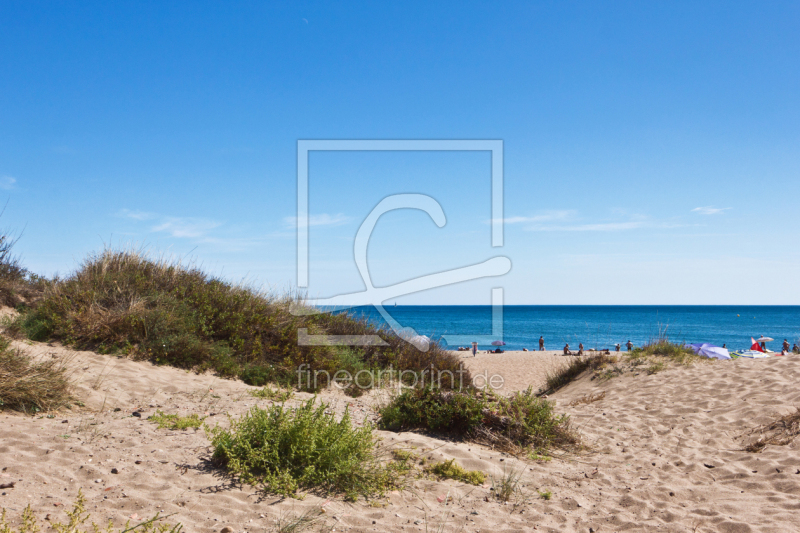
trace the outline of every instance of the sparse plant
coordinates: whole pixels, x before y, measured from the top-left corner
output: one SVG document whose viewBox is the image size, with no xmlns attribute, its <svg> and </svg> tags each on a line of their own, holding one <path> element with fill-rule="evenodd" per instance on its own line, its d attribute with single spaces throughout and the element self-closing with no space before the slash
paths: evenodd
<svg viewBox="0 0 800 533">
<path fill-rule="evenodd" d="M 545 491 L 538 491 L 539 496 L 543 499 L 546 500 L 550 500 L 552 497 L 552 493 L 549 489 Z"/>
<path fill-rule="evenodd" d="M 425 470 L 441 478 L 448 479 L 452 479 L 475 485 L 481 485 L 485 480 L 486 476 L 483 472 L 475 470 L 471 471 L 464 468 L 455 462 L 455 458 L 451 460 L 432 464 L 425 468 Z"/>
<path fill-rule="evenodd" d="M 196 414 L 191 414 L 186 416 L 182 416 L 175 414 L 166 414 L 159 410 L 157 410 L 155 415 L 148 417 L 150 421 L 157 424 L 159 429 L 165 428 L 173 430 L 184 430 L 190 428 L 199 428 L 202 424 L 205 417 L 201 418 Z"/>
<path fill-rule="evenodd" d="M 284 402 L 292 398 L 293 394 L 293 391 L 289 389 L 273 389 L 267 386 L 260 389 L 248 391 L 250 395 L 259 398 L 279 402 Z"/>
<path fill-rule="evenodd" d="M 498 478 L 492 477 L 492 484 L 491 491 L 494 497 L 500 501 L 507 502 L 521 493 L 520 481 L 525 469 L 518 469 L 511 467 L 504 469 L 503 474 Z"/>
<path fill-rule="evenodd" d="M 127 533 L 135 531 L 139 533 L 178 533 L 183 529 L 181 524 L 172 525 L 160 522 L 168 517 L 162 517 L 160 513 L 148 519 L 133 525 L 128 520 L 122 529 L 114 527 L 113 523 L 110 519 L 105 529 L 101 529 L 93 521 L 90 529 L 85 525 L 92 517 L 85 507 L 86 500 L 81 490 L 79 490 L 77 499 L 71 511 L 65 511 L 69 519 L 67 523 L 41 523 L 41 528 L 39 521 L 31 509 L 30 504 L 23 510 L 21 517 L 21 524 L 18 529 L 13 529 L 6 519 L 6 512 L 5 508 L 0 515 L 0 533 L 37 533 L 43 528 L 51 528 L 59 533 L 88 533 L 89 529 L 94 533 Z"/>
<path fill-rule="evenodd" d="M 391 451 L 393 458 L 397 461 L 405 462 L 408 461 L 415 461 L 419 458 L 417 455 L 407 450 L 395 449 Z"/>
<path fill-rule="evenodd" d="M 302 533 L 310 528 L 325 522 L 324 517 L 324 510 L 322 506 L 317 505 L 298 515 L 281 515 L 278 519 L 277 523 L 273 529 L 274 533 Z"/>
</svg>

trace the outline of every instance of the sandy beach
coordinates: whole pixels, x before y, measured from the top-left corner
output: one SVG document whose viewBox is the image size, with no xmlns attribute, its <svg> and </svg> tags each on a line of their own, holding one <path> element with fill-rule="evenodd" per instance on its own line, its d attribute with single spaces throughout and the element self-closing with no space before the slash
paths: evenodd
<svg viewBox="0 0 800 533">
<path fill-rule="evenodd" d="M 493 532 L 538 531 L 793 532 L 800 529 L 800 456 L 797 445 L 767 447 L 762 454 L 743 452 L 739 435 L 800 403 L 800 355 L 766 359 L 717 362 L 667 370 L 654 375 L 631 375 L 600 382 L 585 377 L 553 395 L 557 411 L 569 414 L 589 448 L 585 453 L 555 457 L 546 462 L 518 459 L 475 444 L 441 440 L 416 433 L 379 432 L 385 446 L 405 449 L 438 460 L 454 458 L 460 465 L 498 477 L 511 468 L 522 471 L 524 501 L 503 505 L 490 497 L 490 482 L 478 487 L 457 482 L 418 478 L 407 490 L 392 492 L 379 501 L 350 503 L 331 497 L 323 515 L 329 531 L 394 531 Z M 0 490 L 0 505 L 14 518 L 29 504 L 39 516 L 61 519 L 81 488 L 96 522 L 112 520 L 118 525 L 163 512 L 189 532 L 273 531 L 279 518 L 295 515 L 328 501 L 312 494 L 301 500 L 265 497 L 252 487 L 240 485 L 209 464 L 209 442 L 202 430 L 174 431 L 159 429 L 145 418 L 159 409 L 168 413 L 204 415 L 208 424 L 228 424 L 226 415 L 239 416 L 255 404 L 268 404 L 249 395 L 243 383 L 132 360 L 25 341 L 15 344 L 39 358 L 69 358 L 83 407 L 57 413 L 54 418 L 0 412 L 0 484 L 14 482 L 14 487 Z M 538 387 L 546 373 L 569 359 L 553 352 L 511 352 L 464 357 L 472 373 L 486 371 L 505 375 L 507 390 Z M 375 420 L 374 407 L 387 398 L 382 390 L 354 399 L 329 390 L 319 396 L 340 412 L 348 405 L 358 420 Z M 592 403 L 572 403 L 598 391 L 606 396 Z M 539 491 L 553 493 L 550 500 L 541 499 Z M 293 403 L 308 398 L 308 394 L 297 394 Z"/>
<path fill-rule="evenodd" d="M 484 350 L 473 356 L 471 352 L 451 352 L 460 356 L 464 364 L 474 376 L 484 376 L 475 384 L 482 385 L 483 379 L 487 381 L 493 376 L 501 376 L 503 385 L 495 389 L 500 393 L 508 393 L 518 390 L 524 390 L 531 386 L 535 392 L 544 385 L 547 375 L 570 363 L 574 356 L 564 356 L 562 351 L 547 350 L 543 351 L 506 351 L 500 354 L 488 353 Z M 495 379 L 496 384 L 501 380 Z"/>
</svg>

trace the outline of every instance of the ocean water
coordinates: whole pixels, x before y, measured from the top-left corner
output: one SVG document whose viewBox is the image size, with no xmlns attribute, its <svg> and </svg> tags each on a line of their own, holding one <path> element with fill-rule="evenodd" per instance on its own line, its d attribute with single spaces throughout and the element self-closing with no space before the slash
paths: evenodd
<svg viewBox="0 0 800 533">
<path fill-rule="evenodd" d="M 779 352 L 784 338 L 800 346 L 800 306 L 505 306 L 503 310 L 502 331 L 507 350 L 537 349 L 540 335 L 544 337 L 546 349 L 562 349 L 566 342 L 575 350 L 581 341 L 585 348 L 612 348 L 617 343 L 624 345 L 629 339 L 636 345 L 641 345 L 665 332 L 671 341 L 688 343 L 707 342 L 721 346 L 725 343 L 730 350 L 750 348 L 750 337 L 768 336 L 776 339 L 766 346 Z M 457 335 L 493 337 L 492 306 L 398 306 L 385 308 L 388 313 L 404 327 L 411 327 L 419 334 L 437 338 L 448 335 Z M 381 324 L 386 323 L 374 307 L 360 307 L 351 310 Z"/>
</svg>

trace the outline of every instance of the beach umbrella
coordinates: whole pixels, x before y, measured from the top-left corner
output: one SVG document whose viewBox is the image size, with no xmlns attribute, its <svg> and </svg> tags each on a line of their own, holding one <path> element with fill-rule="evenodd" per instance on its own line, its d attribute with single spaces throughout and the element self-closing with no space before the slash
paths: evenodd
<svg viewBox="0 0 800 533">
<path fill-rule="evenodd" d="M 769 342 L 775 340 L 772 338 L 763 336 L 758 339 L 754 342 Z"/>
<path fill-rule="evenodd" d="M 506 345 L 506 343 L 502 341 L 498 340 L 491 342 L 491 345 L 497 346 L 501 346 Z"/>
<path fill-rule="evenodd" d="M 691 344 L 688 346 L 699 355 L 709 358 L 726 359 L 732 359 L 727 349 L 707 343 L 703 343 L 701 344 Z"/>
</svg>

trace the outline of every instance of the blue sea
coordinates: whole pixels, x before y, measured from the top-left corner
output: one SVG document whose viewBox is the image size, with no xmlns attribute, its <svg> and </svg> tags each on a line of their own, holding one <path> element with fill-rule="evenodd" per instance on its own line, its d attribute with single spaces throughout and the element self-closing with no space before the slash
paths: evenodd
<svg viewBox="0 0 800 533">
<path fill-rule="evenodd" d="M 568 342 L 573 349 L 582 341 L 585 348 L 612 348 L 616 343 L 625 344 L 629 339 L 636 345 L 640 345 L 665 333 L 671 341 L 689 343 L 707 342 L 721 346 L 725 343 L 730 350 L 750 348 L 750 337 L 770 336 L 776 341 L 766 344 L 768 348 L 779 351 L 784 338 L 800 346 L 800 306 L 503 306 L 502 337 L 508 350 L 537 349 L 539 336 L 544 336 L 546 350 L 561 349 Z M 491 306 L 398 306 L 384 308 L 403 327 L 411 327 L 419 334 L 439 339 L 452 335 L 460 335 L 462 340 L 472 336 L 482 341 L 480 348 L 487 348 L 491 339 L 500 339 L 495 333 L 500 331 L 498 321 L 493 322 Z M 358 307 L 351 311 L 365 316 L 379 324 L 386 323 L 374 307 Z"/>
</svg>

